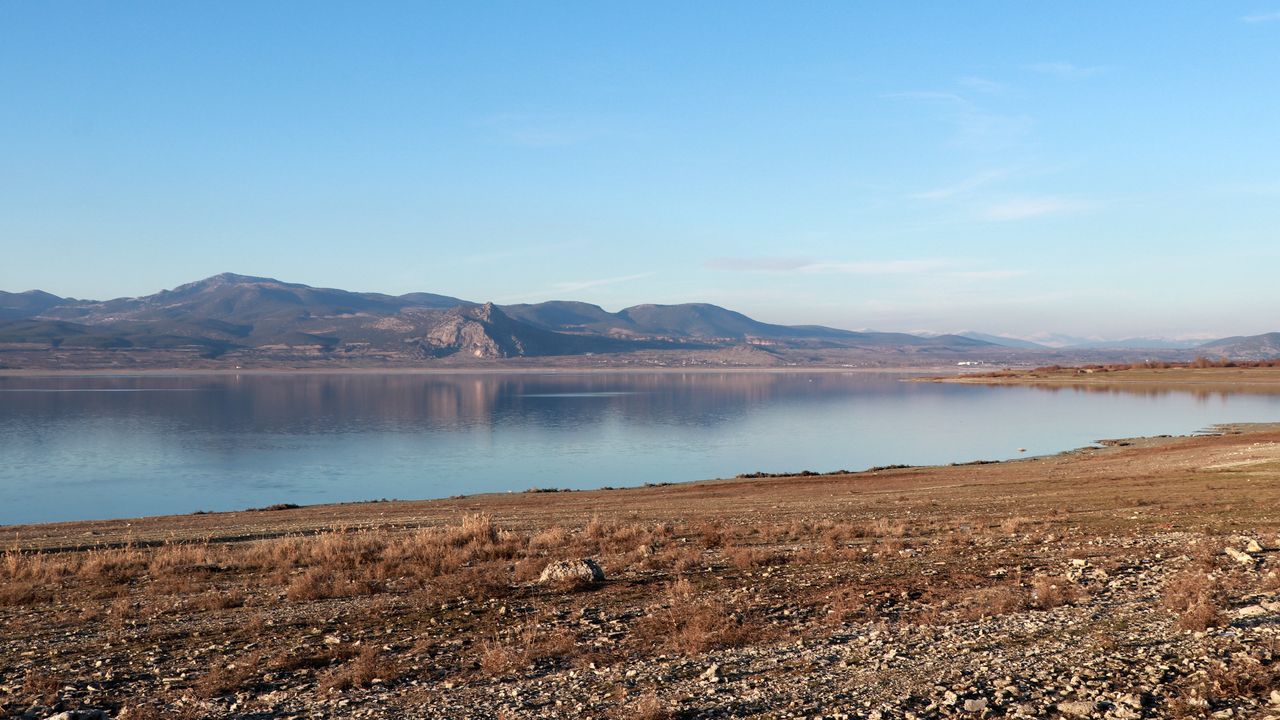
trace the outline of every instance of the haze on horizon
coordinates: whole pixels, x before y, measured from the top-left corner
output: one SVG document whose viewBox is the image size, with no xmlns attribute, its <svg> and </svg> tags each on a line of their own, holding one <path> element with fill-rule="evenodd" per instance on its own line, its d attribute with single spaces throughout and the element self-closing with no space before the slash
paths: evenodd
<svg viewBox="0 0 1280 720">
<path fill-rule="evenodd" d="M 1280 96 L 1271 89 L 1280 71 L 1280 2 L 1073 4 L 907 2 L 851 5 L 715 4 L 306 4 L 7 3 L 0 10 L 0 157 L 0 289 L 99 298 L 142 295 L 225 271 L 353 290 L 399 293 L 423 291 L 504 303 L 574 298 L 614 310 L 637 303 L 713 302 L 769 322 L 910 331 L 976 330 L 1025 336 L 1049 332 L 1095 337 L 1215 337 L 1273 331 L 1280 218 Z"/>
</svg>

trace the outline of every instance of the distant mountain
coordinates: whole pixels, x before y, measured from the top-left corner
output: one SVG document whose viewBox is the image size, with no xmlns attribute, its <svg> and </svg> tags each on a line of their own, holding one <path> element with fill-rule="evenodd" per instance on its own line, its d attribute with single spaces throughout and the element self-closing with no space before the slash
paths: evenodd
<svg viewBox="0 0 1280 720">
<path fill-rule="evenodd" d="M 0 291 L 0 320 L 33 317 L 54 307 L 72 301 L 41 291 L 34 290 L 18 293 Z"/>
<path fill-rule="evenodd" d="M 640 329 L 630 319 L 618 314 L 610 313 L 598 306 L 588 303 L 568 301 L 550 301 L 536 304 L 505 305 L 500 308 L 511 317 L 545 330 L 568 333 L 590 333 L 621 336 L 632 336 L 640 334 Z"/>
<path fill-rule="evenodd" d="M 1280 331 L 1251 336 L 1238 336 L 1225 338 L 1202 344 L 1198 348 L 1220 355 L 1243 359 L 1266 359 L 1280 357 Z"/>
<path fill-rule="evenodd" d="M 1015 348 L 1038 350 L 1102 350 L 1106 349 L 1123 350 L 1181 350 L 1197 347 L 1205 341 L 1199 340 L 1173 340 L 1162 338 L 1146 338 L 1142 337 L 1111 340 L 1082 337 L 1050 333 L 1041 333 L 1024 338 L 995 335 L 972 331 L 956 333 L 965 337 L 983 340 L 998 345 Z"/>
<path fill-rule="evenodd" d="M 964 331 L 955 334 L 960 336 L 993 344 L 1005 347 L 1024 349 L 1041 350 L 1049 348 L 1044 345 L 1024 339 L 978 332 L 974 331 Z"/>
<path fill-rule="evenodd" d="M 1139 337 L 1114 340 L 1103 340 L 1089 341 L 1069 346 L 1070 348 L 1087 349 L 1123 349 L 1180 350 L 1194 348 L 1200 346 L 1205 341 L 1199 340 L 1172 340 L 1161 338 L 1147 338 Z"/>
<path fill-rule="evenodd" d="M 66 350 L 73 349 L 157 349 L 192 348 L 208 355 L 219 355 L 235 345 L 213 337 L 193 335 L 182 335 L 155 328 L 128 329 L 87 325 L 62 321 L 24 318 L 19 320 L 0 321 L 0 345 L 34 345 Z"/>
<path fill-rule="evenodd" d="M 467 304 L 459 299 L 425 293 L 397 297 L 375 293 L 358 293 L 282 282 L 274 279 L 226 273 L 139 298 L 123 298 L 102 302 L 85 301 L 66 303 L 49 308 L 43 314 L 54 318 L 95 322 L 149 322 L 191 318 L 211 319 L 240 324 L 266 322 L 289 322 L 315 317 L 393 313 L 408 307 L 444 309 Z"/>
<path fill-rule="evenodd" d="M 315 287 L 268 278 L 225 273 L 146 296 L 99 301 L 64 298 L 38 292 L 0 294 L 0 348 L 83 348 L 101 350 L 182 349 L 214 357 L 231 351 L 265 353 L 274 357 L 481 358 L 609 353 L 651 349 L 806 348 L 909 349 L 920 352 L 964 351 L 994 346 L 982 340 L 957 336 L 922 337 L 903 333 L 857 332 L 818 326 L 784 326 L 760 322 L 735 311 L 709 304 L 639 305 L 614 313 L 587 303 L 564 301 L 501 306 L 428 293 L 412 293 L 398 296 Z"/>
<path fill-rule="evenodd" d="M 667 305 L 644 304 L 626 308 L 616 313 L 610 313 L 597 306 L 578 302 L 552 301 L 544 303 L 502 306 L 503 310 L 513 317 L 544 329 L 567 333 L 596 333 L 619 337 L 696 341 L 716 343 L 799 344 L 822 347 L 899 346 L 968 348 L 990 345 L 984 341 L 949 335 L 926 337 L 901 333 L 851 331 L 813 325 L 787 326 L 759 322 L 741 313 L 710 304 L 698 303 Z"/>
</svg>

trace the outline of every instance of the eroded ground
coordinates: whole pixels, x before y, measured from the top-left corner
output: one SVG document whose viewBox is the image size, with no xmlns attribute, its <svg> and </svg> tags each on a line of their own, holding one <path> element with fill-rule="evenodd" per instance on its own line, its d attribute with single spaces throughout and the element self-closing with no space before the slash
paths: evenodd
<svg viewBox="0 0 1280 720">
<path fill-rule="evenodd" d="M 1113 717 L 1280 717 L 1280 511 L 1280 430 L 1250 426 L 1219 436 L 1115 442 L 1104 448 L 1007 463 L 887 470 L 849 475 L 749 479 L 612 491 L 525 494 L 4 528 L 0 576 L 0 712 L 42 718 L 62 709 L 101 708 L 115 717 L 629 717 Z M 604 583 L 538 584 L 540 570 L 552 560 L 595 557 L 608 575 Z"/>
</svg>

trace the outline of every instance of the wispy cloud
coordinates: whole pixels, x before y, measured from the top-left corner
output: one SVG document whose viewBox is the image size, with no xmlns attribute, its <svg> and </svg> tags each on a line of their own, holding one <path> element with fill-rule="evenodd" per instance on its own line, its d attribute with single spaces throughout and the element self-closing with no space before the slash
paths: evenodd
<svg viewBox="0 0 1280 720">
<path fill-rule="evenodd" d="M 1080 66 L 1066 62 L 1043 62 L 1027 66 L 1028 69 L 1039 73 L 1051 75 L 1064 79 L 1074 80 L 1086 78 L 1103 72 L 1105 68 L 1098 66 Z"/>
<path fill-rule="evenodd" d="M 1032 119 L 1024 115 L 1009 115 L 991 112 L 961 95 L 952 92 L 938 91 L 907 91 L 882 95 L 885 99 L 931 103 L 941 107 L 946 114 L 945 118 L 956 127 L 956 144 L 967 149 L 985 151 L 1008 147 L 1027 135 L 1032 127 Z"/>
<path fill-rule="evenodd" d="M 1280 197 L 1280 182 L 1269 182 L 1242 183 L 1220 186 L 1217 191 L 1224 194 L 1251 197 Z"/>
<path fill-rule="evenodd" d="M 712 269 L 742 272 L 826 274 L 882 275 L 915 274 L 934 271 L 947 267 L 951 262 L 940 259 L 918 259 L 862 261 L 830 261 L 783 257 L 722 257 L 709 260 L 704 265 Z"/>
<path fill-rule="evenodd" d="M 789 273 L 809 275 L 909 276 L 924 276 L 962 280 L 991 280 L 1011 278 L 1024 275 L 1026 271 L 1007 269 L 974 269 L 968 264 L 945 258 L 926 258 L 848 261 L 836 260 L 801 260 L 793 258 L 758 257 L 742 257 L 738 258 L 714 258 L 705 264 L 709 268 L 742 272 L 773 273 Z"/>
<path fill-rule="evenodd" d="M 1029 273 L 1025 270 L 1009 269 L 1002 270 L 983 270 L 953 271 L 948 273 L 948 276 L 953 278 L 978 281 L 985 280 L 997 280 L 1010 279 L 1025 276 Z"/>
<path fill-rule="evenodd" d="M 721 257 L 708 260 L 704 265 L 711 269 L 745 272 L 780 272 L 796 270 L 814 264 L 812 259 L 782 257 Z"/>
<path fill-rule="evenodd" d="M 961 78 L 957 81 L 960 86 L 973 91 L 990 94 L 997 94 L 1006 91 L 1006 86 L 1002 83 L 975 76 L 966 76 Z"/>
<path fill-rule="evenodd" d="M 1008 170 L 999 169 L 984 171 L 963 179 L 953 184 L 913 194 L 911 198 L 923 200 L 944 200 L 971 193 L 1007 177 L 1011 174 Z"/>
<path fill-rule="evenodd" d="M 1249 15 L 1241 17 L 1241 21 L 1252 24 L 1280 21 L 1280 11 L 1271 12 Z"/>
<path fill-rule="evenodd" d="M 586 289 L 627 282 L 651 277 L 655 274 L 651 272 L 630 275 L 579 281 L 553 283 L 553 287 L 556 292 L 576 292 Z"/>
<path fill-rule="evenodd" d="M 935 101 L 963 104 L 969 104 L 967 100 L 961 96 L 955 93 L 936 91 L 905 91 L 901 92 L 889 93 L 882 96 L 887 99 L 902 100 Z"/>
<path fill-rule="evenodd" d="M 527 245 L 522 247 L 471 254 L 459 258 L 457 262 L 467 264 L 486 264 L 521 258 L 546 256 L 581 247 L 585 244 L 579 241 L 567 241 L 552 243 Z"/>
<path fill-rule="evenodd" d="M 996 222 L 1013 221 L 1078 211 L 1086 209 L 1088 205 L 1076 199 L 1056 196 L 1043 196 L 1011 199 L 989 205 L 981 211 L 980 216 L 984 220 Z"/>
<path fill-rule="evenodd" d="M 801 272 L 819 274 L 882 275 L 926 274 L 940 271 L 950 266 L 951 261 L 940 259 L 911 259 L 907 260 L 836 262 L 816 262 L 797 269 Z"/>
</svg>

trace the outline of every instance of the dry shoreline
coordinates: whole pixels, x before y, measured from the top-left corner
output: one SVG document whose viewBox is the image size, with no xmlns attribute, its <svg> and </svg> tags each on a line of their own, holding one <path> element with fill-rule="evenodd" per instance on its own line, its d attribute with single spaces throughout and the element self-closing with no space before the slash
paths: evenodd
<svg viewBox="0 0 1280 720">
<path fill-rule="evenodd" d="M 576 490 L 540 490 L 481 493 L 419 500 L 374 500 L 183 514 L 0 525 L 0 550 L 80 551 L 106 547 L 157 545 L 169 542 L 242 542 L 291 534 L 383 526 L 425 526 L 442 524 L 465 513 L 483 512 L 525 528 L 570 517 L 578 521 L 606 512 L 635 514 L 641 506 L 654 522 L 682 516 L 683 499 L 692 496 L 715 501 L 742 501 L 757 493 L 772 495 L 781 488 L 855 482 L 878 483 L 888 478 L 911 477 L 920 484 L 914 490 L 933 491 L 959 481 L 970 482 L 984 475 L 1004 475 L 1009 468 L 1026 468 L 1039 475 L 1045 462 L 1068 465 L 1107 456 L 1121 448 L 1155 449 L 1220 437 L 1222 443 L 1241 435 L 1280 438 L 1279 422 L 1222 425 L 1223 435 L 1211 432 L 1187 436 L 1162 436 L 1099 440 L 1101 446 L 1084 446 L 1052 455 L 929 466 L 896 466 L 844 473 L 774 474 L 764 477 L 715 478 L 629 487 Z"/>
<path fill-rule="evenodd" d="M 1217 367 L 1205 368 L 1175 367 L 1171 368 L 1144 368 L 1115 370 L 1084 368 L 1037 369 L 994 373 L 979 373 L 957 374 L 914 379 L 915 381 L 969 384 L 1000 385 L 1025 385 L 1055 387 L 1109 388 L 1113 387 L 1170 388 L 1189 388 L 1228 391 L 1280 391 L 1280 367 Z"/>
</svg>

